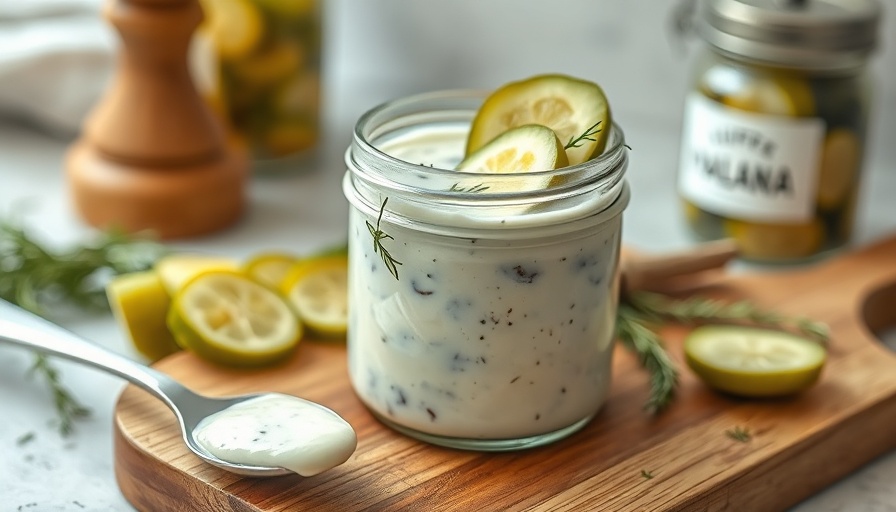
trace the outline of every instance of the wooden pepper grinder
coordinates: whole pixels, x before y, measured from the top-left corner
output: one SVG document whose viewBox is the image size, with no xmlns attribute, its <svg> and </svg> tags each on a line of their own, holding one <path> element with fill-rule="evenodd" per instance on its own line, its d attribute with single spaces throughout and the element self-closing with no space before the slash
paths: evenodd
<svg viewBox="0 0 896 512">
<path fill-rule="evenodd" d="M 226 227 L 237 220 L 244 209 L 249 160 L 247 150 L 228 145 L 223 129 L 199 95 L 192 81 L 187 62 L 187 52 L 193 32 L 202 20 L 202 9 L 196 0 L 109 0 L 103 15 L 117 28 L 123 42 L 118 71 L 110 88 L 85 122 L 82 137 L 72 145 L 67 156 L 66 169 L 76 208 L 88 223 L 98 227 L 119 227 L 130 232 L 150 230 L 163 239 L 179 238 L 203 234 Z"/>
</svg>

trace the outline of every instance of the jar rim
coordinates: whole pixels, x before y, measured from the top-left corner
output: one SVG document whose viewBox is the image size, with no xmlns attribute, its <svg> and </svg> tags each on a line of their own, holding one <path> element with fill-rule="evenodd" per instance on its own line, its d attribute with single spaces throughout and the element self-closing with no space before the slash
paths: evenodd
<svg viewBox="0 0 896 512">
<path fill-rule="evenodd" d="M 383 102 L 361 115 L 354 128 L 352 144 L 346 154 L 346 161 L 350 168 L 357 167 L 360 158 L 364 164 L 372 165 L 375 170 L 388 170 L 396 168 L 411 168 L 435 178 L 449 178 L 453 180 L 459 177 L 487 180 L 498 184 L 520 180 L 541 181 L 547 178 L 552 179 L 556 185 L 551 187 L 550 193 L 558 193 L 581 184 L 570 178 L 582 175 L 584 170 L 599 167 L 598 171 L 589 176 L 590 181 L 611 178 L 614 172 L 621 170 L 617 164 L 628 148 L 622 128 L 612 121 L 611 134 L 601 155 L 581 163 L 552 170 L 523 173 L 468 173 L 450 169 L 407 162 L 382 150 L 370 140 L 371 135 L 381 135 L 375 129 L 392 129 L 398 126 L 383 125 L 371 126 L 387 114 L 394 112 L 400 113 L 406 108 L 417 105 L 401 118 L 407 122 L 414 121 L 424 106 L 445 101 L 453 108 L 443 111 L 452 112 L 451 117 L 461 118 L 461 103 L 473 101 L 482 102 L 489 92 L 477 89 L 448 89 L 417 94 Z M 478 197 L 489 196 L 523 196 L 540 195 L 546 191 L 531 187 L 524 187 L 515 191 L 503 187 L 501 193 L 493 190 L 471 192 L 449 188 L 440 190 L 426 190 L 435 195 L 458 197 L 474 195 Z M 618 173 L 613 184 L 622 179 L 622 173 Z M 464 113 L 470 114 L 469 103 Z M 400 183 L 394 183 L 397 188 L 403 188 Z"/>
<path fill-rule="evenodd" d="M 461 158 L 470 123 L 488 92 L 472 89 L 455 89 L 416 94 L 383 103 L 364 113 L 356 123 L 352 141 L 345 154 L 347 169 L 344 190 L 350 202 L 372 216 L 383 211 L 381 203 L 386 197 L 390 205 L 382 218 L 388 222 L 426 224 L 428 230 L 439 231 L 456 228 L 460 225 L 475 230 L 530 228 L 551 224 L 575 224 L 586 217 L 595 223 L 605 210 L 616 212 L 626 203 L 624 177 L 628 162 L 623 131 L 614 123 L 605 150 L 599 157 L 579 164 L 548 171 L 500 174 L 455 171 L 450 164 L 428 165 L 406 161 L 406 153 L 398 156 L 389 153 L 398 146 L 426 148 L 440 139 L 436 136 L 451 133 L 451 158 Z M 408 218 L 423 215 L 427 220 L 419 222 Z"/>
</svg>

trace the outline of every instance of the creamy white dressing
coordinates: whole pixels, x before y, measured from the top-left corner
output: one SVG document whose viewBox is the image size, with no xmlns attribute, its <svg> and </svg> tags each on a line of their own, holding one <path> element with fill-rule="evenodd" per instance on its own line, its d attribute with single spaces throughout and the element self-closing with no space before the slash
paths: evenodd
<svg viewBox="0 0 896 512">
<path fill-rule="evenodd" d="M 472 439 L 513 439 L 550 433 L 590 418 L 604 402 L 610 383 L 613 331 L 618 289 L 617 269 L 623 204 L 603 214 L 585 230 L 572 231 L 571 220 L 601 212 L 612 199 L 593 193 L 576 205 L 553 211 L 535 212 L 528 206 L 497 207 L 485 216 L 478 209 L 450 209 L 401 201 L 400 197 L 390 195 L 389 210 L 425 224 L 488 229 L 484 237 L 451 236 L 390 224 L 385 231 L 392 237 L 383 243 L 400 265 L 398 280 L 387 270 L 371 242 L 367 215 L 355 208 L 350 215 L 349 373 L 355 389 L 364 403 L 378 415 L 398 425 L 436 436 Z M 442 139 L 426 133 L 418 137 L 406 136 L 390 141 L 380 149 L 404 161 L 445 165 L 458 160 L 463 148 L 456 133 L 446 133 Z M 421 175 L 420 186 L 427 185 L 426 177 Z"/>
<path fill-rule="evenodd" d="M 351 425 L 334 412 L 320 405 L 289 395 L 273 393 L 234 405 L 207 418 L 201 422 L 194 433 L 195 440 L 216 458 L 229 462 L 263 466 L 282 467 L 304 476 L 312 476 L 341 464 L 349 458 L 356 448 L 357 438 Z"/>
</svg>

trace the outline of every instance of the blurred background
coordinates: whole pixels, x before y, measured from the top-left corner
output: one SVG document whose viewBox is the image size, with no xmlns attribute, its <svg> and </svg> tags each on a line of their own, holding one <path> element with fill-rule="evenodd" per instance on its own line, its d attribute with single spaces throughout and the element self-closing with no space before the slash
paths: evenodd
<svg viewBox="0 0 896 512">
<path fill-rule="evenodd" d="M 343 170 L 342 154 L 350 139 L 352 125 L 361 113 L 382 101 L 419 92 L 449 88 L 492 89 L 504 83 L 544 72 L 561 72 L 599 82 L 609 97 L 616 121 L 621 124 L 633 149 L 629 176 L 635 188 L 627 222 L 638 222 L 635 244 L 657 247 L 681 244 L 685 235 L 676 211 L 659 213 L 652 208 L 657 194 L 674 196 L 683 101 L 691 86 L 691 71 L 699 44 L 686 25 L 696 0 L 657 1 L 653 0 L 559 0 L 551 2 L 479 1 L 326 0 L 320 2 L 319 45 L 301 57 L 304 71 L 315 73 L 295 95 L 319 105 L 319 118 L 310 119 L 312 133 L 294 149 L 310 146 L 317 157 L 281 165 L 292 178 L 257 178 L 287 180 L 289 190 L 300 195 L 309 182 L 332 179 L 327 202 L 314 195 L 337 227 L 346 214 L 337 181 Z M 112 27 L 99 16 L 102 0 L 10 0 L 0 4 L 0 118 L 6 135 L 23 130 L 44 134 L 49 140 L 66 141 L 76 136 L 84 116 L 99 99 L 113 73 L 119 40 Z M 885 13 L 880 29 L 880 46 L 871 59 L 875 88 L 866 167 L 889 167 L 896 159 L 896 117 L 887 114 L 896 112 L 896 17 Z M 867 201 L 885 200 L 880 190 L 896 190 L 891 173 L 889 177 L 868 176 L 863 185 L 866 196 L 859 209 L 858 239 L 869 222 L 883 228 L 884 219 L 862 218 Z M 195 51 L 192 59 L 199 87 L 206 91 L 222 81 L 213 64 L 196 65 Z M 312 10 L 314 2 L 259 0 L 255 6 L 288 5 L 293 11 Z M 265 208 L 277 210 L 277 192 L 251 204 L 255 214 L 268 218 Z M 0 178 L 14 183 L 10 148 L 3 148 L 7 155 L 0 154 Z M 204 0 L 212 10 L 232 11 L 238 0 Z M 255 196 L 265 195 L 263 185 L 255 185 Z M 245 13 L 233 15 L 245 25 Z M 304 122 L 318 113 L 304 114 Z M 273 187 L 283 191 L 284 181 Z"/>
</svg>

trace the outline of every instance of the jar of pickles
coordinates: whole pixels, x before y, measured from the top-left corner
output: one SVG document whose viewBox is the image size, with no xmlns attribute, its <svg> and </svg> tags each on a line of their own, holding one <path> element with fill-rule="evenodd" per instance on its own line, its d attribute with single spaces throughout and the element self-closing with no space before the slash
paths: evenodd
<svg viewBox="0 0 896 512">
<path fill-rule="evenodd" d="M 706 45 L 697 65 L 693 89 L 685 103 L 678 185 L 687 223 L 700 240 L 734 237 L 744 258 L 764 262 L 800 262 L 841 246 L 850 240 L 858 197 L 870 99 L 867 60 L 874 47 L 881 9 L 876 0 L 708 0 L 698 20 L 698 31 Z"/>
<path fill-rule="evenodd" d="M 321 41 L 321 12 L 318 0 L 200 0 L 206 17 L 194 40 L 191 66 L 197 87 L 232 134 L 249 147 L 257 169 L 278 165 L 289 157 L 306 154 L 315 147 L 319 132 L 319 105 Z"/>
</svg>

